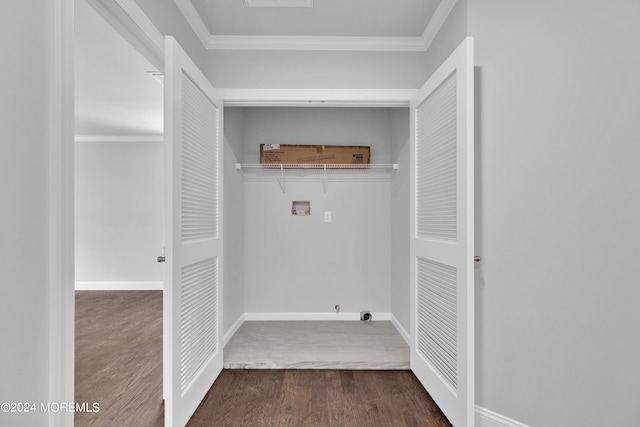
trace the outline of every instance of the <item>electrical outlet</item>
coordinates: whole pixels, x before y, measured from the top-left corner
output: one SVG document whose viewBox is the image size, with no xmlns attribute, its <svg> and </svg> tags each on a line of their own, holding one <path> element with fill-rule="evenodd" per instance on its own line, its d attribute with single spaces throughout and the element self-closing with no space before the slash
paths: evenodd
<svg viewBox="0 0 640 427">
<path fill-rule="evenodd" d="M 324 222 L 331 222 L 331 212 L 329 211 L 325 211 L 324 214 Z"/>
</svg>

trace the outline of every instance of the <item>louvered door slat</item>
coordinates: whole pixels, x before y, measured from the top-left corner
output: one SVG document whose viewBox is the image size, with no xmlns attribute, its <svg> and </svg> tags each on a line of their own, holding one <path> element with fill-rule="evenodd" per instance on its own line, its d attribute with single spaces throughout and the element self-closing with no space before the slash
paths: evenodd
<svg viewBox="0 0 640 427">
<path fill-rule="evenodd" d="M 217 351 L 217 314 L 218 274 L 218 258 L 212 258 L 182 268 L 181 309 L 181 392 L 184 394 L 198 372 Z"/>
<path fill-rule="evenodd" d="M 416 127 L 417 142 L 416 151 L 416 229 L 418 238 L 437 238 L 455 241 L 457 234 L 457 183 L 456 112 L 456 75 L 454 73 L 417 108 Z M 431 203 L 434 198 L 446 203 L 437 206 Z"/>
<path fill-rule="evenodd" d="M 417 260 L 418 300 L 418 311 L 420 319 L 418 326 L 418 346 L 423 356 L 433 365 L 437 367 L 440 373 L 447 381 L 451 388 L 455 390 L 457 386 L 457 298 L 455 269 L 420 258 Z M 448 333 L 444 333 L 445 329 Z"/>
<path fill-rule="evenodd" d="M 218 176 L 217 165 L 218 141 L 212 139 L 217 137 L 216 129 L 218 128 L 216 107 L 187 74 L 183 72 L 182 79 L 183 96 L 182 101 L 183 122 L 182 127 L 182 239 L 186 241 L 217 237 L 218 229 Z"/>
</svg>

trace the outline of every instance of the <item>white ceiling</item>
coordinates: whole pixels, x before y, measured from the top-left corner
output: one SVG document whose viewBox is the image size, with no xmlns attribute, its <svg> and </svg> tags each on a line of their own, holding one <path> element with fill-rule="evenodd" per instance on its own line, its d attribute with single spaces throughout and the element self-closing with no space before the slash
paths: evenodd
<svg viewBox="0 0 640 427">
<path fill-rule="evenodd" d="M 248 7 L 245 0 L 190 0 L 211 35 L 305 36 L 360 37 L 417 37 L 421 36 L 441 0 L 315 0 L 313 7 Z"/>
<path fill-rule="evenodd" d="M 138 136 L 161 135 L 163 131 L 163 85 L 146 73 L 156 69 L 136 50 L 84 0 L 75 0 L 75 62 L 75 74 L 76 136 Z"/>
<path fill-rule="evenodd" d="M 248 7 L 247 0 L 174 0 L 206 49 L 322 50 L 371 51 L 425 51 L 456 4 L 455 0 L 315 0 L 312 7 Z"/>
</svg>

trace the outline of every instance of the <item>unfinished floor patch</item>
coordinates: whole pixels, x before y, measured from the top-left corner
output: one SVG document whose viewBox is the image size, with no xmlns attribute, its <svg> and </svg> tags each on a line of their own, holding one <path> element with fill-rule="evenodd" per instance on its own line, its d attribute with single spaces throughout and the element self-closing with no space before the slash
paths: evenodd
<svg viewBox="0 0 640 427">
<path fill-rule="evenodd" d="M 409 369 L 409 347 L 391 323 L 387 321 L 366 322 L 352 321 L 246 321 L 238 330 L 224 349 L 224 368 L 231 369 L 371 369 L 386 370 Z"/>
</svg>

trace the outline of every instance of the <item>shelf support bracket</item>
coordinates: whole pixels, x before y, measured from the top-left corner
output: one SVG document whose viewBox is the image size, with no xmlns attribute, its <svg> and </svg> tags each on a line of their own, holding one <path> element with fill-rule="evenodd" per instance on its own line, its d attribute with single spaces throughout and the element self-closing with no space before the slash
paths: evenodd
<svg viewBox="0 0 640 427">
<path fill-rule="evenodd" d="M 326 176 L 327 166 L 325 163 L 323 166 L 323 177 L 322 181 L 323 187 L 323 195 L 327 196 L 326 195 Z"/>
<path fill-rule="evenodd" d="M 278 180 L 278 182 L 283 193 L 283 194 L 286 193 L 286 186 L 284 174 L 284 167 L 281 163 L 280 167 L 281 171 L 281 179 Z"/>
</svg>

